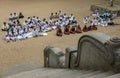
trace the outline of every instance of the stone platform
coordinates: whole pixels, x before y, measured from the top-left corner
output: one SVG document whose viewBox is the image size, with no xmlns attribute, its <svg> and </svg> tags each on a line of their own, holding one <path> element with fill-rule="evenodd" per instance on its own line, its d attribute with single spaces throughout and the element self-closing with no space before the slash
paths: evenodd
<svg viewBox="0 0 120 78">
<path fill-rule="evenodd" d="M 120 16 L 120 5 L 115 4 L 113 7 L 110 7 L 110 5 L 106 3 L 102 4 L 91 5 L 90 9 L 91 11 L 95 11 L 97 8 L 101 13 L 106 10 L 112 12 L 113 13 L 117 13 L 118 16 Z"/>
</svg>

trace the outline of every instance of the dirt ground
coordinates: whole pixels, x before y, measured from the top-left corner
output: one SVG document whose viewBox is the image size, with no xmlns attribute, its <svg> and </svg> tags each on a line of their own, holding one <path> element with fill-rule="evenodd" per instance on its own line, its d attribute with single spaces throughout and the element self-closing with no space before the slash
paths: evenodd
<svg viewBox="0 0 120 78">
<path fill-rule="evenodd" d="M 69 46 L 77 45 L 78 39 L 83 35 L 89 33 L 103 32 L 112 37 L 116 36 L 119 37 L 120 35 L 120 25 L 116 25 L 118 26 L 112 26 L 104 27 L 98 26 L 98 30 L 96 31 L 92 31 L 80 34 L 68 35 L 64 35 L 63 37 L 59 37 L 55 36 L 55 31 L 48 33 L 48 36 L 34 38 L 30 38 L 22 41 L 18 41 L 14 42 L 6 43 L 3 39 L 5 32 L 0 31 L 0 72 L 2 72 L 6 69 L 16 64 L 28 62 L 38 63 L 39 64 L 43 64 L 43 50 L 46 46 L 50 45 L 51 46 L 58 47 L 64 51 L 66 47 L 71 47 Z M 82 28 L 84 24 L 82 22 L 83 17 L 90 15 L 91 11 L 90 10 L 90 5 L 93 4 L 101 4 L 108 0 L 0 0 L 0 25 L 2 28 L 2 24 L 4 21 L 8 21 L 8 17 L 10 13 L 17 12 L 17 13 L 22 11 L 26 18 L 29 16 L 39 16 L 41 19 L 46 18 L 48 19 L 50 15 L 51 12 L 56 12 L 60 10 L 64 13 L 67 13 L 67 15 L 70 15 L 70 13 L 73 13 L 76 18 L 81 26 Z M 116 20 L 116 22 L 120 23 L 120 18 L 119 16 Z M 23 21 L 24 21 L 24 19 L 20 20 Z"/>
</svg>

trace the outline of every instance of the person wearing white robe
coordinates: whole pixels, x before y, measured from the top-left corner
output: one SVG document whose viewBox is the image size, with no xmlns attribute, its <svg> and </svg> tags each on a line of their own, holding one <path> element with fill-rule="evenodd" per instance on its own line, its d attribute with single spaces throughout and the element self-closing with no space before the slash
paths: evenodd
<svg viewBox="0 0 120 78">
<path fill-rule="evenodd" d="M 13 20 L 13 16 L 12 13 L 10 13 L 9 20 Z"/>
<path fill-rule="evenodd" d="M 13 19 L 17 19 L 18 17 L 17 13 L 14 13 L 13 15 Z"/>
<path fill-rule="evenodd" d="M 24 24 L 23 25 L 24 27 L 28 27 L 28 22 L 26 21 L 22 23 Z"/>
<path fill-rule="evenodd" d="M 38 31 L 35 29 L 33 29 L 32 32 L 33 37 L 37 37 L 38 35 Z"/>
<path fill-rule="evenodd" d="M 10 42 L 10 35 L 7 31 L 7 33 L 4 39 L 5 41 Z"/>
<path fill-rule="evenodd" d="M 2 27 L 2 31 L 7 31 L 9 29 L 9 25 L 5 22 L 4 22 Z"/>
<path fill-rule="evenodd" d="M 69 17 L 70 22 L 72 23 L 74 17 L 72 13 Z"/>
<path fill-rule="evenodd" d="M 106 27 L 108 25 L 106 21 L 102 20 L 101 21 L 101 26 Z"/>
</svg>

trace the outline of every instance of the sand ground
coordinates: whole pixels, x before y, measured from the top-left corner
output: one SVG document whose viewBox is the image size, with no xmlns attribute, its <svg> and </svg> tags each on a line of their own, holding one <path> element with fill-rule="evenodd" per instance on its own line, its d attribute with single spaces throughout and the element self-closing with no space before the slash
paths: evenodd
<svg viewBox="0 0 120 78">
<path fill-rule="evenodd" d="M 16 64 L 28 62 L 32 62 L 40 64 L 43 64 L 43 50 L 47 45 L 58 47 L 64 51 L 66 47 L 71 47 L 69 46 L 77 45 L 78 40 L 82 35 L 86 34 L 86 33 L 71 35 L 65 35 L 62 37 L 56 37 L 55 35 L 55 31 L 50 32 L 48 36 L 35 38 L 25 39 L 27 40 L 13 42 L 7 43 L 4 40 L 3 42 L 3 38 L 5 34 L 4 32 L 0 31 L 0 72 L 2 72 L 6 69 Z M 106 3 L 107 0 L 0 0 L 0 26 L 2 26 L 2 22 L 7 21 L 8 21 L 8 17 L 11 12 L 23 12 L 23 13 L 27 19 L 28 16 L 39 16 L 41 19 L 46 18 L 48 19 L 51 12 L 58 12 L 56 11 L 62 10 L 63 13 L 67 13 L 68 16 L 71 13 L 73 13 L 76 18 L 79 22 L 79 23 L 82 27 L 83 25 L 82 21 L 83 17 L 90 15 L 91 11 L 90 10 L 90 5 L 93 4 L 97 4 Z M 102 32 L 107 34 L 111 36 L 111 37 L 115 36 L 119 37 L 120 35 L 120 25 L 116 25 L 118 26 L 101 27 L 99 26 L 97 31 L 86 32 L 89 33 Z M 119 16 L 115 21 L 120 23 L 120 18 Z M 25 19 L 21 20 L 22 21 Z"/>
</svg>

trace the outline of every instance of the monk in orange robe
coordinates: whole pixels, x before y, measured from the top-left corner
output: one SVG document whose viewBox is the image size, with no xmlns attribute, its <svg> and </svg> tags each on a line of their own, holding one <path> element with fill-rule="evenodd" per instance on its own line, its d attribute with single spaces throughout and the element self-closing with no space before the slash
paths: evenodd
<svg viewBox="0 0 120 78">
<path fill-rule="evenodd" d="M 70 34 L 69 27 L 67 26 L 65 26 L 64 30 L 64 34 L 69 35 Z"/>
<path fill-rule="evenodd" d="M 92 26 L 91 25 L 88 27 L 88 31 L 91 31 L 92 30 Z"/>
<path fill-rule="evenodd" d="M 92 27 L 92 30 L 97 30 L 97 28 L 94 24 Z"/>
<path fill-rule="evenodd" d="M 82 31 L 80 26 L 79 24 L 76 28 L 76 33 L 82 33 Z"/>
<path fill-rule="evenodd" d="M 88 31 L 88 27 L 86 25 L 83 27 L 83 31 L 86 32 Z"/>
<path fill-rule="evenodd" d="M 62 30 L 59 26 L 57 29 L 56 35 L 58 36 L 62 36 L 63 34 Z"/>
<path fill-rule="evenodd" d="M 70 33 L 75 34 L 76 32 L 75 26 L 72 26 L 71 30 L 70 28 Z"/>
</svg>

